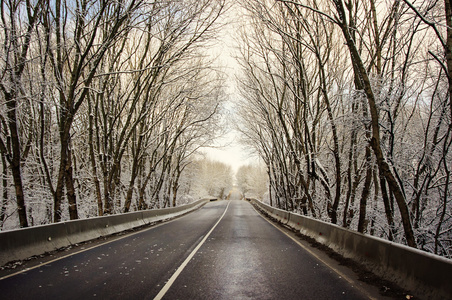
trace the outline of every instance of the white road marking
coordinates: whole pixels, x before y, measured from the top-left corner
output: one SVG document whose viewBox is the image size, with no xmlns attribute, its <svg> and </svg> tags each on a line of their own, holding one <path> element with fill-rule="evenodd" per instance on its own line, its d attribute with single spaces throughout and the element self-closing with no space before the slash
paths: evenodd
<svg viewBox="0 0 452 300">
<path fill-rule="evenodd" d="M 200 248 L 204 243 L 216 227 L 220 222 L 225 215 L 227 211 L 230 204 L 230 201 L 229 201 L 222 215 L 216 223 L 200 242 L 196 247 L 179 267 L 174 274 L 173 274 L 165 285 L 156 296 L 153 300 L 158 300 L 162 299 L 172 285 L 180 274 Z"/>
</svg>

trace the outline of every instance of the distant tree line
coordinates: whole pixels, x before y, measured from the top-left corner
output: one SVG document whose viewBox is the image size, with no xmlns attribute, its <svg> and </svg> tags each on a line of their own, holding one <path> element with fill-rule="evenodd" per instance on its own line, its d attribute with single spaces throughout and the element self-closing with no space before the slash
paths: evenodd
<svg viewBox="0 0 452 300">
<path fill-rule="evenodd" d="M 241 166 L 237 171 L 236 176 L 236 181 L 237 187 L 241 194 L 246 198 L 255 198 L 263 200 L 267 198 L 268 188 L 268 178 L 267 173 L 265 167 L 259 164 L 249 164 Z"/>
<path fill-rule="evenodd" d="M 233 186 L 233 181 L 234 173 L 231 166 L 225 163 L 207 158 L 196 159 L 191 162 L 189 166 L 184 181 L 187 188 L 183 191 L 185 195 L 203 195 L 200 197 L 212 197 L 221 200 L 226 198 Z"/>
<path fill-rule="evenodd" d="M 223 0 L 148 1 L 138 0 L 58 0 L 54 1 L 34 0 L 1 0 L 0 14 L 0 146 L 2 173 L 0 226 L 7 222 L 21 227 L 156 207 L 176 206 L 181 174 L 195 151 L 213 138 L 223 97 L 221 73 L 214 69 L 206 49 L 218 29 L 217 20 L 226 8 Z"/>
<path fill-rule="evenodd" d="M 330 0 L 326 1 L 308 0 L 241 0 L 246 24 L 242 33 L 239 60 L 244 72 L 239 81 L 242 99 L 239 105 L 241 130 L 244 138 L 255 150 L 265 163 L 270 183 L 269 198 L 272 205 L 307 215 L 362 232 L 381 237 L 448 257 L 452 257 L 452 205 L 451 201 L 452 133 L 452 9 L 449 1 L 424 1 Z"/>
</svg>

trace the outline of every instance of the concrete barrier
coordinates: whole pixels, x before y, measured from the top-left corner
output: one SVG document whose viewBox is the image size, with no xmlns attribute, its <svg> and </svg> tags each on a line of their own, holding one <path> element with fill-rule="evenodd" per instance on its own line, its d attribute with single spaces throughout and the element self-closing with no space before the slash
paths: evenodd
<svg viewBox="0 0 452 300">
<path fill-rule="evenodd" d="M 285 224 L 287 224 L 289 220 L 290 213 L 287 211 L 272 207 L 265 204 L 259 201 L 255 202 L 253 202 L 257 205 L 262 209 L 266 210 L 267 213 L 273 218 L 279 222 Z M 250 200 L 253 201 L 253 200 L 254 199 Z"/>
<path fill-rule="evenodd" d="M 0 232 L 0 266 L 12 261 L 25 259 L 29 257 L 90 240 L 131 229 L 144 225 L 178 216 L 194 210 L 206 204 L 211 198 L 199 200 L 193 203 L 177 207 L 161 209 L 141 211 L 109 216 L 97 217 L 88 219 L 76 220 L 9 231 Z"/>
<path fill-rule="evenodd" d="M 68 221 L 64 223 L 66 227 L 67 237 L 71 244 L 79 243 L 101 237 L 131 229 L 137 227 L 145 225 L 142 216 L 142 211 L 133 212 L 116 215 L 97 217 L 88 219 Z"/>
<path fill-rule="evenodd" d="M 66 246 L 70 244 L 67 238 L 65 224 L 63 223 L 57 223 L 59 224 L 46 225 L 33 227 L 33 231 L 28 228 L 11 231 L 5 231 L 0 233 L 0 266 L 10 261 L 19 260 L 54 250 Z"/>
<path fill-rule="evenodd" d="M 209 197 L 205 199 L 202 199 L 197 201 L 190 204 L 185 205 L 176 207 L 167 208 L 142 211 L 143 217 L 143 221 L 147 224 L 158 221 L 178 216 L 179 215 L 184 214 L 191 211 L 196 209 L 202 206 L 206 203 L 211 201 Z"/>
<path fill-rule="evenodd" d="M 378 275 L 384 278 L 395 282 L 402 287 L 413 292 L 417 296 L 432 299 L 452 299 L 452 285 L 450 279 L 452 272 L 452 260 L 451 260 L 416 249 L 379 238 L 343 228 L 336 225 L 293 213 L 289 213 L 289 220 L 287 225 L 298 230 L 302 233 L 331 248 L 345 257 L 350 258 L 361 263 Z M 251 202 L 272 216 L 275 212 L 275 208 L 269 206 L 255 199 L 250 199 Z"/>
<path fill-rule="evenodd" d="M 283 224 L 287 224 L 289 219 L 289 212 L 280 209 L 274 208 L 271 209 L 271 214 L 273 218 L 274 218 L 279 222 Z"/>
<path fill-rule="evenodd" d="M 289 220 L 287 224 L 287 225 L 296 230 L 300 231 L 302 227 L 301 223 L 302 225 L 303 220 L 302 216 L 297 215 L 295 214 L 289 213 Z"/>
<path fill-rule="evenodd" d="M 162 212 L 159 212 L 159 209 L 152 209 L 154 210 L 150 210 L 142 211 L 142 217 L 145 224 L 148 224 L 159 221 L 161 218 L 162 217 L 158 215 Z"/>
</svg>

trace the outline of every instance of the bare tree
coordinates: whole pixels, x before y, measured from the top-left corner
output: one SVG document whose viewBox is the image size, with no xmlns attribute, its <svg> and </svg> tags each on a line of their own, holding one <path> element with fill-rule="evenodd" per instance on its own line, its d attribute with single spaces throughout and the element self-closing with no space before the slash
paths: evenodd
<svg viewBox="0 0 452 300">
<path fill-rule="evenodd" d="M 242 38 L 241 63 L 245 75 L 239 79 L 244 100 L 240 106 L 243 138 L 253 143 L 256 150 L 266 163 L 272 187 L 270 191 L 278 206 L 291 210 L 300 203 L 300 210 L 307 214 L 305 203 L 311 208 L 311 214 L 322 217 L 322 213 L 327 211 L 333 223 L 337 223 L 342 212 L 342 225 L 348 227 L 356 226 L 359 232 L 366 232 L 371 218 L 371 232 L 416 247 L 419 241 L 422 248 L 434 252 L 447 253 L 441 248 L 449 231 L 440 229 L 449 221 L 447 215 L 450 166 L 446 165 L 450 138 L 446 118 L 450 105 L 445 99 L 444 80 L 447 76 L 447 47 L 439 54 L 432 45 L 445 46 L 447 38 L 443 38 L 446 13 L 429 1 L 414 5 L 407 1 L 388 3 L 373 1 L 291 1 L 281 0 L 276 3 L 249 0 L 242 3 L 253 30 L 247 24 L 247 34 Z M 423 223 L 430 229 L 420 228 L 419 222 L 428 218 L 436 227 Z M 387 222 L 376 231 L 376 222 L 382 215 Z M 442 209 L 434 211 L 435 204 Z"/>
<path fill-rule="evenodd" d="M 14 181 L 18 212 L 20 223 L 20 227 L 27 227 L 28 225 L 22 178 L 21 162 L 23 146 L 20 139 L 20 132 L 17 111 L 21 98 L 26 97 L 23 93 L 23 88 L 22 78 L 29 56 L 29 52 L 32 40 L 32 34 L 43 10 L 43 5 L 44 1 L 39 1 L 33 4 L 27 1 L 1 1 L 1 19 L 3 29 L 2 62 L 2 74 L 0 82 L 0 86 L 6 111 L 6 123 L 9 129 L 3 128 L 3 132 L 9 141 L 5 141 L 4 138 L 0 139 L 0 149 L 10 164 Z M 23 16 L 22 22 L 18 22 L 19 16 Z M 4 121 L 2 125 L 6 125 Z"/>
</svg>

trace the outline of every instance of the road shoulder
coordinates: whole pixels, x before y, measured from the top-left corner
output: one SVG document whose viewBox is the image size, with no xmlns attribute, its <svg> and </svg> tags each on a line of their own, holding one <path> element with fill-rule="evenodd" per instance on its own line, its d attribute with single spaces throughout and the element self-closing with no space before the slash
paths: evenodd
<svg viewBox="0 0 452 300">
<path fill-rule="evenodd" d="M 259 209 L 255 206 L 252 207 L 266 220 L 279 230 L 289 237 L 301 247 L 317 258 L 340 275 L 345 277 L 352 285 L 363 291 L 373 299 L 411 299 L 412 297 L 410 293 L 404 290 L 395 284 L 380 277 L 371 272 L 358 263 L 350 259 L 346 258 L 334 251 L 330 248 L 317 242 L 313 239 L 285 225 L 278 222 Z"/>
</svg>

